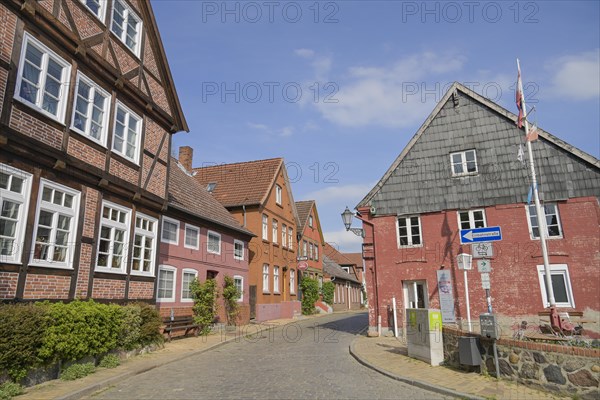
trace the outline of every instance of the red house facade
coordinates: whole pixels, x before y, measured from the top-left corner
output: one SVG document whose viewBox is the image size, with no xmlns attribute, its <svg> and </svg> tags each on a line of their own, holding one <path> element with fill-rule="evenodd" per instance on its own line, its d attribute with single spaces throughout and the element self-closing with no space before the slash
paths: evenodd
<svg viewBox="0 0 600 400">
<path fill-rule="evenodd" d="M 379 317 L 384 331 L 391 326 L 389 310 L 394 296 L 398 304 L 398 321 L 404 321 L 406 308 L 441 308 L 440 298 L 444 297 L 443 317 L 466 328 L 467 312 L 463 271 L 458 269 L 457 256 L 462 253 L 477 254 L 480 250 L 474 245 L 461 245 L 459 231 L 463 229 L 500 226 L 503 240 L 492 243 L 490 286 L 493 311 L 506 333 L 515 322 L 527 321 L 538 325 L 541 315 L 548 307 L 539 234 L 539 223 L 533 206 L 528 203 L 529 176 L 527 168 L 517 158 L 518 149 L 524 140 L 524 132 L 515 126 L 516 116 L 463 86 L 455 83 L 379 182 L 357 207 L 366 234 L 363 245 L 371 330 L 376 330 Z M 597 290 L 600 277 L 600 161 L 540 129 L 539 140 L 532 144 L 546 220 L 551 278 L 559 312 L 581 312 L 586 320 L 600 321 L 600 297 Z M 478 322 L 480 313 L 488 312 L 481 276 L 474 258 L 473 269 L 467 272 L 471 320 Z M 598 323 L 584 325 L 587 332 L 597 335 Z M 438 285 L 438 276 L 445 276 L 443 288 Z"/>
</svg>

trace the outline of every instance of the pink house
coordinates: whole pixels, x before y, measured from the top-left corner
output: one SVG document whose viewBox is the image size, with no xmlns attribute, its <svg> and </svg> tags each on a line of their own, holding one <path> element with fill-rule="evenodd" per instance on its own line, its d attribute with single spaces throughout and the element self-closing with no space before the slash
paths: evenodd
<svg viewBox="0 0 600 400">
<path fill-rule="evenodd" d="M 241 305 L 240 323 L 245 323 L 249 321 L 248 280 L 248 243 L 254 235 L 240 225 L 222 205 L 203 187 L 198 183 L 182 164 L 172 157 L 169 178 L 168 207 L 161 220 L 158 277 L 156 289 L 156 298 L 157 306 L 163 316 L 176 315 L 191 315 L 193 303 L 189 289 L 190 283 L 196 278 L 202 282 L 210 278 L 217 279 L 218 287 L 222 288 L 225 275 L 231 276 L 242 293 L 239 301 Z M 221 321 L 225 322 L 224 306 L 220 303 L 219 316 Z"/>
</svg>

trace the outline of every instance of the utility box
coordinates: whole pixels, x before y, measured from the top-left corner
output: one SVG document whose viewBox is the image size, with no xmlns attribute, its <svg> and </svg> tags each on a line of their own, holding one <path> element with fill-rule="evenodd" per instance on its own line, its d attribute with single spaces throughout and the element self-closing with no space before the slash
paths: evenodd
<svg viewBox="0 0 600 400">
<path fill-rule="evenodd" d="M 499 339 L 498 326 L 496 320 L 496 316 L 492 314 L 486 313 L 481 313 L 480 316 L 480 324 L 481 336 L 490 339 Z"/>
<path fill-rule="evenodd" d="M 422 360 L 433 366 L 439 366 L 444 360 L 444 355 L 442 333 L 442 318 L 440 310 L 430 309 L 406 309 L 406 335 L 408 351 L 408 356 Z"/>
<path fill-rule="evenodd" d="M 477 366 L 481 365 L 481 358 L 479 350 L 478 341 L 476 337 L 459 337 L 459 358 L 460 364 L 472 366 Z"/>
</svg>

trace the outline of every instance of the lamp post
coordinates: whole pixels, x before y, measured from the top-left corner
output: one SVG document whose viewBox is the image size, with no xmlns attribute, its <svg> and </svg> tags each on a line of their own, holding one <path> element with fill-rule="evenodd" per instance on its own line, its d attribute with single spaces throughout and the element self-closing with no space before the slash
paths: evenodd
<svg viewBox="0 0 600 400">
<path fill-rule="evenodd" d="M 365 233 L 363 229 L 361 228 L 353 228 L 351 227 L 352 223 L 352 218 L 353 218 L 355 214 L 346 207 L 346 208 L 342 214 L 341 214 L 344 225 L 345 225 L 346 231 L 350 231 L 355 234 L 355 235 L 360 236 L 363 238 L 365 237 Z"/>
</svg>

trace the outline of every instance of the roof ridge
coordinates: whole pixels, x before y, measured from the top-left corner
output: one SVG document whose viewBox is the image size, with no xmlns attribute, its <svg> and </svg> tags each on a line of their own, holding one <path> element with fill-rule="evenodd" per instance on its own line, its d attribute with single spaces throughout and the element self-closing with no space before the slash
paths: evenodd
<svg viewBox="0 0 600 400">
<path fill-rule="evenodd" d="M 225 163 L 214 165 L 210 165 L 202 167 L 195 167 L 191 169 L 194 171 L 202 169 L 208 169 L 213 168 L 230 166 L 244 164 L 249 164 L 268 161 L 282 161 L 285 159 L 282 157 L 273 157 L 273 158 L 244 161 L 229 163 Z"/>
</svg>

